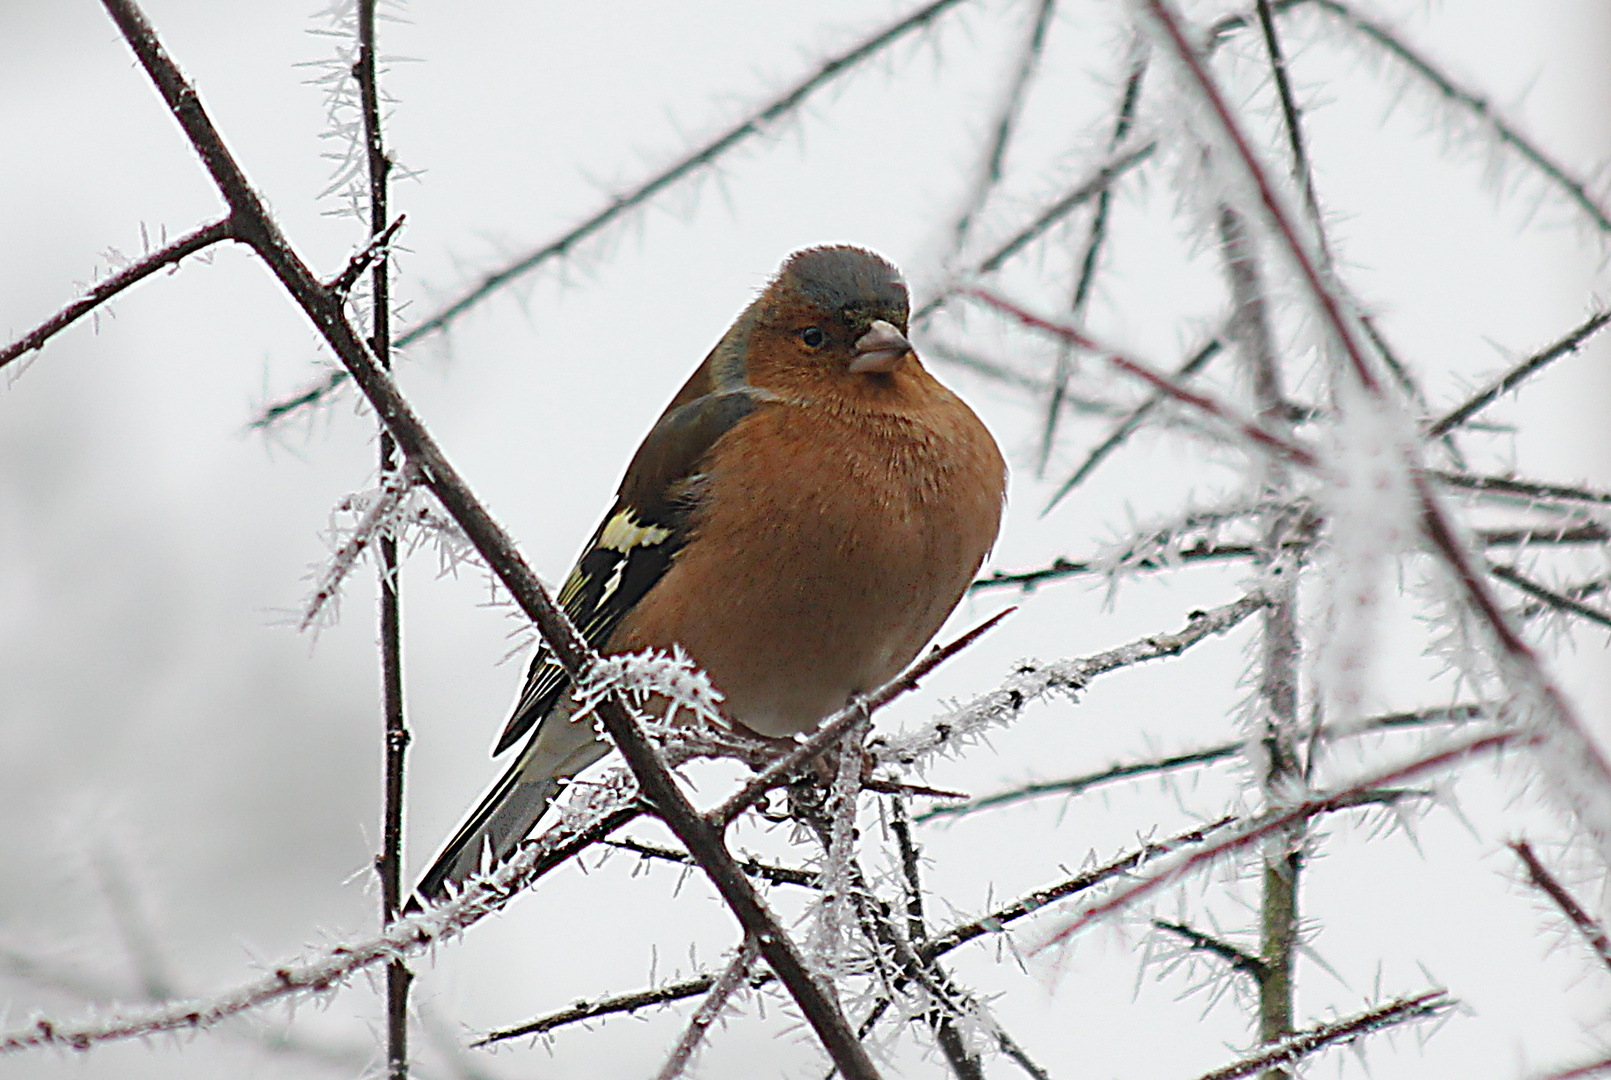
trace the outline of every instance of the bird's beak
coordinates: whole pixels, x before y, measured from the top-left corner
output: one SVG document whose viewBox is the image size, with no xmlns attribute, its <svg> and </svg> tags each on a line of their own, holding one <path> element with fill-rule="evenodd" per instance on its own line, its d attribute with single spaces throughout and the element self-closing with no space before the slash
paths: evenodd
<svg viewBox="0 0 1611 1080">
<path fill-rule="evenodd" d="M 893 370 L 899 361 L 913 350 L 911 343 L 894 325 L 884 320 L 875 320 L 868 331 L 855 342 L 856 358 L 849 364 L 849 370 L 854 373 L 887 373 Z"/>
</svg>

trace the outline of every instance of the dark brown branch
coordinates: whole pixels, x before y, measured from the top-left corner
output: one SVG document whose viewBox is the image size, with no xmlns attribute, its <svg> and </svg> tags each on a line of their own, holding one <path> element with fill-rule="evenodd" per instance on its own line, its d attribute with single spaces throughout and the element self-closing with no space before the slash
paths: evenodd
<svg viewBox="0 0 1611 1080">
<path fill-rule="evenodd" d="M 610 1015 L 635 1012 L 646 1007 L 667 1004 L 708 992 L 715 983 L 717 975 L 704 974 L 690 979 L 628 994 L 613 995 L 591 1001 L 580 1001 L 570 1007 L 513 1028 L 493 1031 L 469 1044 L 473 1049 L 528 1035 L 541 1035 L 562 1026 Z M 751 986 L 757 986 L 772 979 L 770 972 L 751 977 Z"/>
<path fill-rule="evenodd" d="M 1106 572 L 1106 564 L 1095 560 L 1069 560 L 1060 557 L 1047 567 L 1029 571 L 1013 572 L 994 571 L 990 577 L 978 579 L 970 585 L 970 591 L 1009 587 L 1031 590 L 1040 584 L 1068 577 Z M 1184 563 L 1211 562 L 1251 558 L 1257 554 L 1257 547 L 1249 544 L 1210 544 L 1206 541 L 1165 558 L 1145 559 L 1126 567 L 1133 570 L 1156 571 L 1167 570 Z"/>
<path fill-rule="evenodd" d="M 1572 614 L 1611 629 L 1611 614 L 1586 604 L 1570 596 L 1551 589 L 1525 576 L 1516 567 L 1500 566 L 1489 566 L 1491 574 L 1539 600 L 1547 606 Z"/>
<path fill-rule="evenodd" d="M 1599 524 L 1546 526 L 1526 528 L 1500 528 L 1477 530 L 1473 533 L 1480 547 L 1553 545 L 1601 544 L 1611 541 L 1611 531 Z"/>
<path fill-rule="evenodd" d="M 219 136 L 192 89 L 168 57 L 133 0 L 103 0 L 230 205 L 241 237 L 249 242 L 312 321 L 353 376 L 400 447 L 541 634 L 572 680 L 581 681 L 596 661 L 593 653 L 519 554 L 512 541 L 472 493 L 344 315 L 340 301 L 321 284 L 291 248 Z M 837 1005 L 807 969 L 793 943 L 727 851 L 722 834 L 694 809 L 624 703 L 613 692 L 600 702 L 595 712 L 658 814 L 698 860 L 747 933 L 754 935 L 766 960 L 783 981 L 836 1064 L 850 1080 L 869 1080 L 878 1074 Z"/>
<path fill-rule="evenodd" d="M 1245 1059 L 1203 1075 L 1199 1080 L 1234 1080 L 1271 1067 L 1293 1064 L 1328 1046 L 1349 1042 L 1375 1032 L 1406 1022 L 1437 1017 L 1454 1007 L 1455 1002 L 1440 988 L 1409 998 L 1402 998 L 1358 1015 L 1297 1032 Z"/>
<path fill-rule="evenodd" d="M 99 283 L 40 325 L 0 351 L 0 368 L 28 352 L 40 349 L 52 337 L 89 312 L 163 267 L 175 264 L 184 258 L 224 240 L 237 239 L 232 219 L 227 218 L 204 226 L 132 263 Z"/>
<path fill-rule="evenodd" d="M 734 993 L 744 984 L 758 955 L 758 950 L 753 940 L 746 936 L 728 966 L 714 981 L 706 997 L 690 1019 L 684 1032 L 657 1076 L 657 1080 L 675 1080 L 682 1075 L 710 1028 L 720 1016 Z"/>
<path fill-rule="evenodd" d="M 406 721 L 403 685 L 400 563 L 396 536 L 384 530 L 379 537 L 379 620 L 384 751 L 383 762 L 382 845 L 375 862 L 381 881 L 381 919 L 388 927 L 400 914 L 402 892 L 406 754 L 411 737 Z M 390 240 L 403 219 L 387 224 L 391 162 L 384 147 L 377 65 L 376 0 L 358 0 L 357 19 L 359 54 L 352 73 L 358 82 L 368 178 L 369 244 L 328 289 L 344 299 L 367 265 L 372 269 L 370 297 L 371 318 L 369 346 L 383 368 L 390 369 Z M 408 1001 L 413 974 L 400 958 L 387 965 L 386 992 L 386 1051 L 388 1080 L 407 1080 L 409 1069 L 408 1038 L 409 1032 Z M 397 446 L 383 424 L 379 434 L 379 476 L 393 476 L 398 469 Z"/>
<path fill-rule="evenodd" d="M 817 888 L 819 876 L 813 871 L 764 863 L 751 857 L 737 861 L 744 873 L 775 885 L 792 885 L 809 888 Z M 686 852 L 629 838 L 603 841 L 603 846 L 632 852 L 648 859 L 656 859 L 690 867 L 698 867 L 697 861 Z"/>
<path fill-rule="evenodd" d="M 1611 504 L 1611 493 L 1597 491 L 1584 487 L 1573 487 L 1497 476 L 1477 475 L 1429 470 L 1427 474 L 1443 484 L 1460 489 L 1517 496 L 1537 501 L 1551 501 L 1584 502 L 1598 504 Z"/>
<path fill-rule="evenodd" d="M 1257 0 L 1256 13 L 1281 106 L 1284 126 L 1292 159 L 1292 174 L 1297 183 L 1307 211 L 1315 230 L 1316 240 L 1322 259 L 1329 262 L 1329 253 L 1301 124 L 1301 111 L 1297 104 L 1291 88 L 1286 59 L 1281 46 L 1270 0 Z"/>
<path fill-rule="evenodd" d="M 1589 338 L 1611 321 L 1611 311 L 1600 311 L 1595 313 L 1565 336 L 1543 350 L 1525 359 L 1492 383 L 1430 425 L 1425 432 L 1428 438 L 1436 438 L 1463 425 L 1504 393 L 1508 392 L 1555 360 L 1574 352 Z"/>
<path fill-rule="evenodd" d="M 1266 975 L 1264 962 L 1252 955 L 1223 940 L 1204 933 L 1184 924 L 1154 918 L 1153 925 L 1159 929 L 1173 933 L 1186 941 L 1190 950 L 1209 953 L 1228 963 L 1233 969 L 1252 978 L 1255 984 L 1262 985 Z"/>
<path fill-rule="evenodd" d="M 1611 938 L 1604 927 L 1585 910 L 1562 884 L 1543 865 L 1525 839 L 1509 844 L 1527 870 L 1530 882 L 1548 896 L 1573 925 L 1596 955 L 1607 967 L 1611 969 Z"/>
</svg>

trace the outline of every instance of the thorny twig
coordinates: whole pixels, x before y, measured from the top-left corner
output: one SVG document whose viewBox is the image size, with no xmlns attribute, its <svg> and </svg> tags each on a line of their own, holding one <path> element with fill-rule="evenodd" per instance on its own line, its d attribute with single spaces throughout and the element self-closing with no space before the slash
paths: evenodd
<svg viewBox="0 0 1611 1080">
<path fill-rule="evenodd" d="M 1463 425 L 1498 398 L 1530 377 L 1555 360 L 1574 352 L 1587 340 L 1611 321 L 1611 311 L 1598 311 L 1556 342 L 1521 361 L 1491 383 L 1429 425 L 1425 434 L 1430 438 L 1439 437 Z"/>
<path fill-rule="evenodd" d="M 1611 937 L 1603 926 L 1587 912 L 1560 882 L 1540 861 L 1526 840 L 1518 840 L 1509 845 L 1525 866 L 1531 883 L 1545 893 L 1574 926 L 1594 953 L 1607 967 L 1611 969 Z"/>
<path fill-rule="evenodd" d="M 1402 998 L 1357 1015 L 1297 1032 L 1245 1059 L 1203 1075 L 1199 1080 L 1234 1080 L 1273 1066 L 1293 1064 L 1327 1046 L 1349 1042 L 1380 1030 L 1409 1021 L 1439 1017 L 1457 1004 L 1442 988 L 1406 998 Z"/>
</svg>

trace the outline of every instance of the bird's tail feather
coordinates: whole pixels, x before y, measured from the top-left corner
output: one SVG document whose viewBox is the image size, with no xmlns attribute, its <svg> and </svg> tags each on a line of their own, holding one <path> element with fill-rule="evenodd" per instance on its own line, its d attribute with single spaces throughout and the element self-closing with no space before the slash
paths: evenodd
<svg viewBox="0 0 1611 1080">
<path fill-rule="evenodd" d="M 446 846 L 416 887 L 415 893 L 426 902 L 436 902 L 446 897 L 448 886 L 462 886 L 465 881 L 485 867 L 495 867 L 507 859 L 528 835 L 563 787 L 563 779 L 553 776 L 533 775 L 523 755 L 514 762 Z"/>
</svg>

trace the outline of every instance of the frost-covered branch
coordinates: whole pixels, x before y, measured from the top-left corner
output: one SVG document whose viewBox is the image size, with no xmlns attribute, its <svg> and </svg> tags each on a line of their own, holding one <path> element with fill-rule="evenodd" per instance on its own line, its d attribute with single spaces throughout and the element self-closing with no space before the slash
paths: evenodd
<svg viewBox="0 0 1611 1080">
<path fill-rule="evenodd" d="M 732 960 L 712 984 L 705 998 L 689 1021 L 682 1035 L 657 1076 L 657 1080 L 673 1080 L 682 1075 L 711 1027 L 725 1009 L 734 993 L 744 984 L 758 955 L 758 950 L 751 939 L 745 938 Z"/>
<path fill-rule="evenodd" d="M 1498 378 L 1432 423 L 1426 430 L 1427 438 L 1439 437 L 1465 424 L 1494 401 L 1557 359 L 1575 352 L 1586 341 L 1611 321 L 1611 311 L 1597 311 L 1560 339 L 1515 365 Z"/>
<path fill-rule="evenodd" d="M 1450 487 L 1523 499 L 1530 503 L 1556 501 L 1598 504 L 1611 504 L 1611 492 L 1596 491 L 1585 486 L 1568 486 L 1501 476 L 1479 475 L 1428 470 L 1428 475 Z"/>
<path fill-rule="evenodd" d="M 1578 931 L 1595 954 L 1607 967 L 1611 969 L 1611 938 L 1604 927 L 1585 910 L 1558 879 L 1543 865 L 1526 840 L 1518 840 L 1509 845 L 1526 868 L 1530 882 L 1547 895 Z"/>
<path fill-rule="evenodd" d="M 377 491 L 347 496 L 336 508 L 337 512 L 361 511 L 360 517 L 318 576 L 313 593 L 305 604 L 297 628 L 305 631 L 319 621 L 322 614 L 332 607 L 346 578 L 363 554 L 377 537 L 393 534 L 404 512 L 407 498 L 417 480 L 416 471 L 406 467 L 386 475 Z"/>
<path fill-rule="evenodd" d="M 1551 589 L 1525 576 L 1515 566 L 1489 566 L 1489 571 L 1493 576 L 1510 584 L 1538 600 L 1545 606 L 1571 614 L 1611 629 L 1611 614 L 1583 603 L 1577 598 Z"/>
<path fill-rule="evenodd" d="M 1199 1080 L 1235 1080 L 1273 1066 L 1293 1064 L 1328 1046 L 1347 1043 L 1362 1037 L 1406 1022 L 1439 1017 L 1457 1005 L 1442 988 L 1406 998 L 1402 998 L 1351 1017 L 1296 1032 L 1279 1042 L 1261 1049 L 1257 1054 L 1203 1075 Z"/>
<path fill-rule="evenodd" d="M 1240 758 L 1246 751 L 1245 741 L 1236 741 L 1198 750 L 1146 760 L 1116 764 L 1106 769 L 1069 778 L 1029 783 L 959 803 L 936 806 L 914 817 L 918 823 L 964 815 L 1049 795 L 1077 796 L 1099 786 Z M 1324 726 L 1315 736 L 1322 742 L 1332 742 L 1344 738 L 1395 730 L 1419 728 L 1442 723 L 1468 723 L 1488 718 L 1492 710 L 1478 703 L 1376 716 L 1356 722 Z"/>
<path fill-rule="evenodd" d="M 131 263 L 95 285 L 37 327 L 0 350 L 0 368 L 28 352 L 40 349 L 50 338 L 113 297 L 164 267 L 174 265 L 186 257 L 225 240 L 237 239 L 233 218 L 227 217 L 198 229 Z"/>
<path fill-rule="evenodd" d="M 1164 887 L 1227 856 L 1321 814 L 1382 801 L 1383 793 L 1402 781 L 1454 765 L 1462 764 L 1476 756 L 1506 747 L 1536 745 L 1541 737 L 1512 730 L 1485 735 L 1428 753 L 1361 778 L 1332 791 L 1256 817 L 1235 830 L 1187 856 L 1175 860 L 1079 912 L 1043 942 L 1040 949 L 1063 943 L 1086 927 L 1136 903 Z"/>
<path fill-rule="evenodd" d="M 604 205 L 555 238 L 484 275 L 454 299 L 397 336 L 392 347 L 401 350 L 434 333 L 442 331 L 483 300 L 549 262 L 563 257 L 636 209 L 717 162 L 734 149 L 773 130 L 779 122 L 798 112 L 807 99 L 913 32 L 926 26 L 963 0 L 933 0 L 848 49 L 821 61 L 814 71 L 712 138 L 629 190 L 613 196 Z M 311 405 L 322 403 L 347 382 L 350 373 L 336 368 L 323 379 L 290 398 L 263 408 L 251 425 L 260 428 L 273 425 Z"/>
<path fill-rule="evenodd" d="M 1444 98 L 1468 112 L 1502 144 L 1511 148 L 1526 162 L 1566 194 L 1602 232 L 1611 232 L 1611 217 L 1589 192 L 1587 187 L 1499 115 L 1484 97 L 1464 88 L 1380 22 L 1369 18 L 1338 0 L 1307 0 L 1403 64 Z"/>
<path fill-rule="evenodd" d="M 1267 603 L 1262 595 L 1254 593 L 1212 610 L 1190 612 L 1186 626 L 1178 632 L 1150 635 L 1124 646 L 1088 657 L 1045 664 L 1027 661 L 1019 664 L 1012 675 L 1000 687 L 951 710 L 913 731 L 873 740 L 868 746 L 876 762 L 920 766 L 938 753 L 954 752 L 978 739 L 989 727 L 1008 724 L 1029 704 L 1057 692 L 1072 698 L 1096 677 L 1121 668 L 1180 653 L 1211 636 L 1228 631 Z"/>
</svg>

